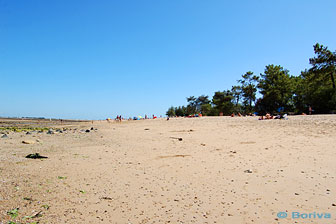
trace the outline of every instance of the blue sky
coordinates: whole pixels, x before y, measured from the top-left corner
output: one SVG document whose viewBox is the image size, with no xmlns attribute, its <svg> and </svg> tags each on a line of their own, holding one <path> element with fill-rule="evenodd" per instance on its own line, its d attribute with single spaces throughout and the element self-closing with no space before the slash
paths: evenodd
<svg viewBox="0 0 336 224">
<path fill-rule="evenodd" d="M 102 119 L 120 114 L 124 116 L 151 114 L 164 115 L 168 107 L 186 104 L 186 96 L 206 94 L 211 97 L 215 91 L 229 89 L 246 72 L 250 70 L 257 74 L 262 73 L 266 65 L 272 64 L 280 65 L 289 70 L 291 75 L 296 75 L 309 66 L 309 57 L 313 57 L 313 45 L 317 42 L 327 46 L 334 51 L 336 47 L 336 0 L 280 1 L 251 1 L 157 0 L 110 1 L 64 0 L 51 1 L 39 0 L 1 0 L 0 5 L 0 63 L 1 93 L 0 116 L 38 116 L 59 118 Z"/>
</svg>

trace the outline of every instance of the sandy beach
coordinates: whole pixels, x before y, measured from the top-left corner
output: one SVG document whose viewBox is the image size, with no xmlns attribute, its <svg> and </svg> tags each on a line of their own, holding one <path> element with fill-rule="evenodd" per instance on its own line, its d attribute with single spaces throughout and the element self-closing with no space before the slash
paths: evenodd
<svg viewBox="0 0 336 224">
<path fill-rule="evenodd" d="M 46 130 L 23 132 L 0 130 L 6 137 L 0 138 L 0 224 L 11 222 L 23 223 L 161 223 L 336 223 L 336 164 L 335 160 L 336 126 L 336 115 L 314 115 L 312 116 L 290 116 L 288 120 L 267 120 L 259 121 L 257 117 L 233 117 L 172 118 L 168 121 L 164 119 L 116 122 L 98 121 L 90 122 L 38 123 L 32 120 L 30 126 L 38 127 L 42 125 Z M 330 213 L 332 218 L 291 218 L 292 212 L 307 213 Z M 24 156 L 35 153 L 49 157 L 46 159 L 29 159 Z M 278 212 L 287 212 L 289 217 L 282 219 L 277 217 Z M 47 128 L 52 128 L 54 133 L 47 135 Z M 7 121 L 6 126 L 11 126 L 11 121 Z"/>
</svg>

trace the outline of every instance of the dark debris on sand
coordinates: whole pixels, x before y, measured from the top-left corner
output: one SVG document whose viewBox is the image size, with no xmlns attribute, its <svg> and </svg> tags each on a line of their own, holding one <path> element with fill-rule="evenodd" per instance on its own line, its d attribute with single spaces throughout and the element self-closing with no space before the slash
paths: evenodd
<svg viewBox="0 0 336 224">
<path fill-rule="evenodd" d="M 34 153 L 36 154 L 29 154 L 24 158 L 35 159 L 44 159 L 48 158 L 48 157 L 40 155 L 39 153 Z"/>
</svg>

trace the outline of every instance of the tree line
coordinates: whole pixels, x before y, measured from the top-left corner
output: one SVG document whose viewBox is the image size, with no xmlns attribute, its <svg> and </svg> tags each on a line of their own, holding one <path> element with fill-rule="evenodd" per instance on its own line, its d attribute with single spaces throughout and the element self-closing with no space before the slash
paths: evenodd
<svg viewBox="0 0 336 224">
<path fill-rule="evenodd" d="M 310 107 L 316 113 L 336 113 L 336 92 L 335 83 L 336 61 L 336 51 L 332 52 L 326 47 L 318 43 L 313 46 L 315 57 L 309 59 L 311 68 L 303 70 L 300 75 L 296 76 L 290 75 L 288 70 L 279 65 L 275 65 L 271 64 L 266 66 L 264 72 L 258 76 L 251 71 L 246 72 L 231 89 L 215 92 L 211 100 L 207 95 L 202 95 L 198 97 L 193 96 L 187 97 L 187 106 L 170 107 L 166 113 L 169 116 L 187 116 L 201 113 L 207 116 L 229 115 L 233 113 L 250 114 L 256 112 L 260 114 L 271 113 L 287 113 L 291 112 L 296 114 L 307 113 Z M 257 98 L 258 90 L 261 97 Z"/>
</svg>

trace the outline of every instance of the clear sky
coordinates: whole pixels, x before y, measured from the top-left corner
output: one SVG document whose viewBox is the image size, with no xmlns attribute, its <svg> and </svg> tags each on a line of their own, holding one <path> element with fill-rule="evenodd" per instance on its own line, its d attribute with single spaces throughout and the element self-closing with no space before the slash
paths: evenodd
<svg viewBox="0 0 336 224">
<path fill-rule="evenodd" d="M 296 75 L 309 66 L 309 58 L 314 56 L 313 45 L 318 42 L 329 47 L 333 52 L 336 48 L 336 0 L 312 0 L 253 1 L 195 0 L 125 0 L 119 1 L 105 0 L 59 0 L 55 1 L 35 0 L 0 0 L 0 7 L 0 103 L 0 116 L 38 116 L 58 118 L 102 119 L 120 114 L 124 116 L 164 115 L 168 107 L 186 104 L 186 96 L 206 94 L 211 97 L 215 91 L 230 89 L 243 74 L 250 70 L 257 74 L 262 73 L 266 65 L 272 64 L 280 65 L 289 70 L 291 75 Z"/>
</svg>

